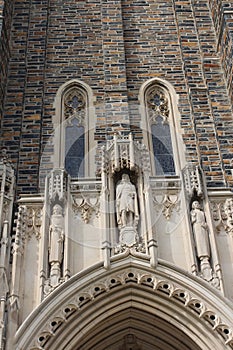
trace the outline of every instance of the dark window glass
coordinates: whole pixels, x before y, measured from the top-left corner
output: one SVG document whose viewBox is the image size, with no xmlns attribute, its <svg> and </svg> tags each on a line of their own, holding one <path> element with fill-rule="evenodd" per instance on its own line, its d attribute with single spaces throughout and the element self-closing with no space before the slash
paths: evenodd
<svg viewBox="0 0 233 350">
<path fill-rule="evenodd" d="M 175 175 L 175 168 L 173 154 L 171 138 L 169 125 L 164 123 L 162 118 L 157 118 L 156 124 L 152 124 L 151 128 L 152 136 L 153 150 L 154 154 L 155 162 L 156 175 Z"/>
<path fill-rule="evenodd" d="M 65 161 L 65 168 L 71 177 L 84 177 L 84 156 L 85 146 L 84 127 L 78 125 L 78 120 L 74 119 L 71 126 L 67 126 L 65 130 L 65 148 L 66 152 Z"/>
</svg>

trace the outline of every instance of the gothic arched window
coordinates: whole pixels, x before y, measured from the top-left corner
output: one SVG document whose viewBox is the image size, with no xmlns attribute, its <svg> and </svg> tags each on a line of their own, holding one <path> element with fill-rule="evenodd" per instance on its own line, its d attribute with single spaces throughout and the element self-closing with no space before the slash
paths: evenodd
<svg viewBox="0 0 233 350">
<path fill-rule="evenodd" d="M 170 84 L 158 78 L 153 78 L 142 85 L 139 96 L 141 103 L 143 137 L 143 141 L 150 151 L 150 155 L 152 175 L 161 176 L 172 176 L 176 175 L 180 166 L 180 156 L 178 153 L 177 123 L 175 121 L 174 115 L 178 116 L 179 113 L 175 105 L 177 98 L 174 90 Z"/>
<path fill-rule="evenodd" d="M 65 137 L 65 162 L 64 166 L 68 173 L 73 177 L 83 177 L 85 173 L 85 166 L 84 162 L 85 152 L 85 142 L 86 134 L 85 136 L 86 113 L 87 106 L 86 105 L 86 97 L 84 92 L 76 87 L 72 87 L 64 96 L 64 113 L 65 121 L 64 119 Z"/>
<path fill-rule="evenodd" d="M 169 121 L 169 113 L 168 100 L 162 90 L 158 89 L 158 87 L 153 87 L 155 88 L 150 89 L 146 95 L 146 99 L 149 121 L 151 136 L 152 147 L 154 156 L 155 175 L 175 175 L 175 167 L 172 142 Z"/>
<path fill-rule="evenodd" d="M 95 172 L 94 150 L 96 146 L 94 139 L 95 118 L 93 106 L 93 96 L 91 88 L 86 84 L 78 80 L 73 80 L 66 83 L 59 88 L 55 101 L 56 111 L 56 117 L 54 125 L 55 129 L 54 144 L 54 166 L 57 167 L 66 169 L 68 173 L 72 178 L 94 176 Z"/>
</svg>

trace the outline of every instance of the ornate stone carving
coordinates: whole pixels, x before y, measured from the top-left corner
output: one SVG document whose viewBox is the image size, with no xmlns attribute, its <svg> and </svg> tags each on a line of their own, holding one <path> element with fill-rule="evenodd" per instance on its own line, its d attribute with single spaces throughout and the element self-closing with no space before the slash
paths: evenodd
<svg viewBox="0 0 233 350">
<path fill-rule="evenodd" d="M 170 300 L 178 301 L 180 306 L 183 307 L 186 312 L 195 312 L 206 327 L 207 324 L 214 334 L 220 334 L 224 340 L 225 344 L 229 346 L 230 349 L 233 349 L 233 343 L 232 330 L 210 306 L 200 298 L 200 296 L 195 295 L 177 283 L 175 283 L 168 279 L 163 279 L 153 273 L 149 272 L 146 273 L 138 269 L 131 268 L 123 273 L 112 273 L 108 278 L 104 278 L 97 283 L 92 283 L 84 290 L 76 292 L 75 299 L 68 300 L 67 303 L 59 313 L 55 314 L 51 322 L 47 323 L 47 327 L 40 330 L 36 338 L 29 348 L 29 350 L 43 350 L 47 348 L 49 340 L 56 335 L 58 321 L 59 319 L 59 332 L 61 332 L 62 327 L 66 327 L 70 315 L 77 315 L 81 312 L 84 305 L 95 302 L 95 299 L 98 298 L 99 294 L 115 292 L 118 287 L 120 288 L 124 285 L 130 285 L 131 281 L 140 288 L 146 289 L 149 288 L 150 292 L 160 296 L 161 292 L 164 298 Z M 52 330 L 49 328 L 52 323 L 54 325 Z"/>
<path fill-rule="evenodd" d="M 71 124 L 72 126 L 72 122 L 73 118 L 77 119 L 79 124 L 84 124 L 85 120 L 86 98 L 83 91 L 74 86 L 74 88 L 68 91 L 64 98 L 64 116 L 68 123 L 68 125 Z"/>
<path fill-rule="evenodd" d="M 99 198 L 97 197 L 89 197 L 88 195 L 84 197 L 79 197 L 74 198 L 74 200 L 73 207 L 74 211 L 79 211 L 81 214 L 82 220 L 87 224 L 92 216 L 93 213 L 95 213 L 97 217 L 99 213 Z"/>
<path fill-rule="evenodd" d="M 212 214 L 215 226 L 216 228 L 218 232 L 219 230 L 223 229 L 228 233 L 233 236 L 233 199 L 231 196 L 229 199 L 228 197 L 225 201 L 211 202 L 211 204 Z"/>
<path fill-rule="evenodd" d="M 159 211 L 161 208 L 163 214 L 167 220 L 170 220 L 173 210 L 179 211 L 180 207 L 180 200 L 177 194 L 158 194 L 153 196 L 154 205 L 156 210 Z"/>
<path fill-rule="evenodd" d="M 225 228 L 228 233 L 232 235 L 233 235 L 233 198 L 229 198 L 227 199 L 226 199 L 224 207 L 225 213 L 226 216 L 224 218 L 226 219 L 225 224 Z"/>
<path fill-rule="evenodd" d="M 168 100 L 165 96 L 164 92 L 160 89 L 157 87 L 155 87 L 148 92 L 146 98 L 147 105 L 149 109 L 149 117 L 151 122 L 156 122 L 156 121 L 158 117 L 162 117 L 164 122 L 168 123 L 169 110 L 168 105 Z"/>
<path fill-rule="evenodd" d="M 25 226 L 26 219 L 25 221 L 26 216 L 26 212 L 27 210 L 25 205 L 20 205 L 16 214 L 17 220 L 16 218 L 15 239 L 13 245 L 13 254 L 16 250 L 17 252 L 19 249 L 23 251 L 24 243 L 24 242 L 26 238 L 26 224 Z"/>
<path fill-rule="evenodd" d="M 87 181 L 85 180 L 83 181 L 79 180 L 78 182 L 71 182 L 71 193 L 73 200 L 72 208 L 76 214 L 80 213 L 82 219 L 85 223 L 89 223 L 90 220 L 94 214 L 98 217 L 100 210 L 100 199 L 101 185 L 102 185 L 101 181 L 91 180 Z"/>
<path fill-rule="evenodd" d="M 60 169 L 54 169 L 50 174 L 48 177 L 48 192 L 49 200 L 51 201 L 55 201 L 56 197 L 61 201 L 65 200 L 66 199 L 68 182 L 67 174 L 64 170 Z"/>
<path fill-rule="evenodd" d="M 35 235 L 37 239 L 40 239 L 41 235 L 40 228 L 41 230 L 42 220 L 42 208 L 38 207 L 26 207 L 25 218 L 25 224 L 26 234 L 28 238 L 32 237 L 32 235 Z"/>
<path fill-rule="evenodd" d="M 41 236 L 40 228 L 41 230 L 42 220 L 42 206 L 38 206 L 20 205 L 18 210 L 17 223 L 17 227 L 16 232 L 19 232 L 19 228 L 20 230 L 20 235 L 23 243 L 26 239 L 30 239 L 34 234 L 38 240 Z"/>
<path fill-rule="evenodd" d="M 198 197 L 202 197 L 203 195 L 203 189 L 201 173 L 199 166 L 191 164 L 189 164 L 189 165 L 185 167 L 183 171 L 184 181 L 186 191 L 187 195 L 191 197 L 196 193 Z"/>
<path fill-rule="evenodd" d="M 106 148 L 103 149 L 102 154 L 102 169 L 105 169 L 106 172 L 110 171 L 112 173 L 116 172 L 122 169 L 128 169 L 136 171 L 140 169 L 146 170 L 150 167 L 148 150 L 146 150 L 145 146 L 140 144 L 139 142 L 134 142 L 133 139 L 132 134 L 125 136 L 120 136 L 115 134 L 114 139 L 108 142 Z"/>
<path fill-rule="evenodd" d="M 227 217 L 225 211 L 224 206 L 224 202 L 211 202 L 212 217 L 213 217 L 214 224 L 218 232 L 223 228 L 224 230 L 225 228 L 225 221 Z"/>
</svg>

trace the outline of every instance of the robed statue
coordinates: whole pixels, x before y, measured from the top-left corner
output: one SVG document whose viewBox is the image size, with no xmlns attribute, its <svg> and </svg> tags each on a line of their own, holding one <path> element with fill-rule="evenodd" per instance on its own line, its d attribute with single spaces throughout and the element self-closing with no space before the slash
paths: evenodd
<svg viewBox="0 0 233 350">
<path fill-rule="evenodd" d="M 116 209 L 117 219 L 118 229 L 122 229 L 126 227 L 131 227 L 136 230 L 139 218 L 137 194 L 135 186 L 131 182 L 128 174 L 123 174 L 120 182 L 116 188 Z"/>
</svg>

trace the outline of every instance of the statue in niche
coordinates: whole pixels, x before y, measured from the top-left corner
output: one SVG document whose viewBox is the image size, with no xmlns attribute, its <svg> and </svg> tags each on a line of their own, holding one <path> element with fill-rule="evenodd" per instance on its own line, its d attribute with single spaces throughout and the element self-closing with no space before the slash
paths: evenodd
<svg viewBox="0 0 233 350">
<path fill-rule="evenodd" d="M 211 270 L 209 259 L 210 261 L 210 246 L 209 241 L 208 230 L 204 212 L 202 210 L 199 202 L 197 201 L 192 202 L 191 219 L 193 230 L 193 231 L 196 247 L 197 256 L 200 261 L 200 267 L 203 278 L 209 281 L 212 279 L 212 268 Z"/>
<path fill-rule="evenodd" d="M 121 182 L 117 185 L 116 192 L 117 217 L 117 221 L 119 229 L 120 228 L 128 227 L 132 227 L 136 228 L 137 226 L 139 214 L 138 216 L 138 208 L 136 188 L 135 187 L 130 181 L 129 175 L 123 173 Z"/>
<path fill-rule="evenodd" d="M 55 204 L 52 211 L 50 227 L 49 228 L 49 261 L 51 269 L 50 272 L 50 284 L 54 287 L 59 284 L 59 282 L 61 275 L 61 265 L 63 258 L 64 235 L 64 220 L 62 207 L 58 204 Z"/>
<path fill-rule="evenodd" d="M 116 204 L 117 224 L 120 231 L 120 242 L 127 245 L 133 245 L 136 241 L 136 231 L 138 223 L 139 217 L 138 207 L 137 194 L 135 186 L 130 181 L 129 175 L 123 174 L 120 182 L 116 188 Z"/>
</svg>

